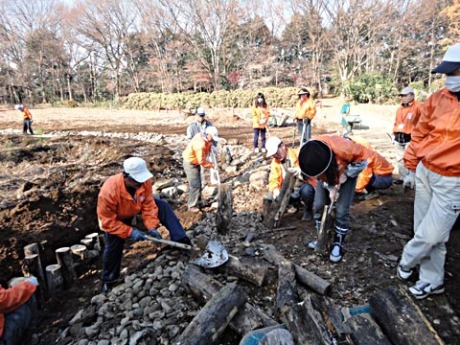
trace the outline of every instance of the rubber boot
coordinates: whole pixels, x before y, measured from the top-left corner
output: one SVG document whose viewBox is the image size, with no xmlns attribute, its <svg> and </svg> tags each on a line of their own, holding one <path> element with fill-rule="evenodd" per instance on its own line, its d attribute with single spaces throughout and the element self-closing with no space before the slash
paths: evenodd
<svg viewBox="0 0 460 345">
<path fill-rule="evenodd" d="M 336 225 L 334 227 L 334 233 L 333 244 L 330 253 L 330 261 L 336 263 L 340 262 L 342 260 L 343 256 L 343 246 L 346 234 L 347 234 L 348 230 L 348 229 L 341 228 Z"/>
</svg>

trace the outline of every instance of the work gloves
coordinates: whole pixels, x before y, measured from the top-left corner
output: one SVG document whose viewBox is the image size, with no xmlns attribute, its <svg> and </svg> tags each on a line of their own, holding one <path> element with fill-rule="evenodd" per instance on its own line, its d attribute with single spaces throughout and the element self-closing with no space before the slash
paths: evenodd
<svg viewBox="0 0 460 345">
<path fill-rule="evenodd" d="M 352 178 L 356 178 L 359 174 L 361 171 L 365 169 L 367 165 L 367 161 L 365 160 L 363 161 L 357 162 L 353 162 L 347 165 L 346 174 L 348 177 Z"/>
<path fill-rule="evenodd" d="M 162 237 L 160 233 L 154 228 L 151 228 L 148 233 L 149 233 L 149 235 L 153 237 L 158 239 L 162 239 Z"/>
<path fill-rule="evenodd" d="M 26 278 L 26 282 L 27 280 L 28 282 L 33 284 L 34 286 L 38 286 L 39 284 L 37 278 L 33 276 Z"/>
<path fill-rule="evenodd" d="M 329 192 L 329 197 L 331 201 L 332 202 L 336 202 L 338 200 L 339 196 L 339 189 L 334 186 L 328 186 L 327 188 Z"/>
<path fill-rule="evenodd" d="M 300 167 L 290 167 L 292 168 L 288 168 L 288 171 L 292 174 L 296 176 L 296 177 L 301 179 L 302 177 L 302 175 Z"/>
<path fill-rule="evenodd" d="M 415 187 L 415 172 L 411 170 L 408 170 L 407 174 L 404 178 L 403 183 L 403 187 L 406 188 L 414 189 Z"/>
<path fill-rule="evenodd" d="M 278 198 L 280 194 L 280 190 L 277 188 L 276 187 L 273 191 L 272 195 L 274 200 L 278 199 Z"/>
<path fill-rule="evenodd" d="M 133 228 L 131 234 L 130 233 L 130 238 L 134 241 L 141 241 L 146 240 L 145 233 L 137 229 Z"/>
</svg>

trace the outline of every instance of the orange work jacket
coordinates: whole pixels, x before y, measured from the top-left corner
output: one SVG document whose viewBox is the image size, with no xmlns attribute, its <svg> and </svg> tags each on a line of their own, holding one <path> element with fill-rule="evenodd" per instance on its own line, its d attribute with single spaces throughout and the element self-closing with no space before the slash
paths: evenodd
<svg viewBox="0 0 460 345">
<path fill-rule="evenodd" d="M 310 98 L 308 98 L 303 102 L 299 99 L 296 105 L 296 111 L 295 118 L 301 120 L 305 119 L 309 119 L 311 120 L 315 117 L 316 113 L 316 106 L 314 101 Z"/>
<path fill-rule="evenodd" d="M 415 100 L 410 103 L 407 107 L 400 106 L 397 111 L 393 129 L 393 133 L 400 133 L 411 134 L 414 128 L 417 124 L 421 115 L 423 106 Z"/>
<path fill-rule="evenodd" d="M 425 101 L 422 113 L 417 125 L 414 129 L 411 136 L 411 141 L 408 146 L 403 157 L 405 166 L 410 170 L 414 171 L 420 160 L 426 168 L 438 174 L 445 176 L 460 176 L 460 103 L 456 97 L 446 89 L 443 89 L 434 93 Z"/>
<path fill-rule="evenodd" d="M 36 286 L 28 281 L 24 281 L 8 289 L 5 289 L 0 286 L 0 338 L 3 334 L 4 328 L 5 318 L 4 314 L 11 312 L 19 307 L 28 301 L 36 290 Z"/>
<path fill-rule="evenodd" d="M 150 179 L 143 183 L 136 191 L 134 199 L 126 188 L 123 173 L 118 174 L 110 177 L 103 185 L 99 193 L 98 198 L 97 213 L 101 229 L 106 232 L 124 239 L 130 236 L 133 228 L 122 221 L 127 221 L 138 214 L 142 215 L 143 222 L 147 229 L 157 228 L 159 224 L 158 212 L 158 208 L 154 201 L 152 189 L 152 180 Z"/>
<path fill-rule="evenodd" d="M 286 173 L 284 168 L 280 160 L 273 158 L 271 164 L 270 168 L 269 181 L 269 190 L 272 194 L 274 189 L 281 189 L 282 185 L 284 181 L 284 177 Z M 292 164 L 292 167 L 299 167 L 298 156 L 300 150 L 295 150 L 291 148 L 288 148 L 287 155 L 286 159 L 290 160 Z M 312 178 L 308 178 L 307 183 L 311 184 L 315 189 L 317 183 L 316 179 Z"/>
<path fill-rule="evenodd" d="M 394 168 L 392 164 L 387 161 L 384 157 L 374 150 L 368 149 L 369 155 L 367 159 L 367 165 L 365 169 L 358 175 L 355 191 L 359 192 L 363 192 L 365 188 L 369 183 L 371 179 L 373 174 L 380 176 L 384 176 L 391 175 Z"/>
<path fill-rule="evenodd" d="M 336 178 L 336 183 L 338 183 L 339 177 L 344 171 L 350 163 L 363 161 L 367 159 L 369 154 L 367 149 L 360 145 L 352 141 L 346 139 L 340 136 L 334 135 L 322 135 L 313 139 L 319 140 L 323 142 L 329 146 L 334 154 L 338 165 L 338 174 Z M 328 182 L 325 174 L 321 174 L 318 178 L 324 182 Z"/>
<path fill-rule="evenodd" d="M 263 129 L 267 127 L 268 122 L 270 115 L 270 111 L 268 106 L 266 107 L 260 107 L 252 106 L 251 110 L 253 121 L 253 128 L 259 128 Z M 261 124 L 259 120 L 264 120 L 265 122 Z"/>
<path fill-rule="evenodd" d="M 186 148 L 183 152 L 183 157 L 184 161 L 188 162 L 194 165 L 200 165 L 206 168 L 213 168 L 213 163 L 207 160 L 207 158 L 211 150 L 212 142 L 206 141 L 203 137 L 201 133 L 197 133 L 188 144 Z"/>
<path fill-rule="evenodd" d="M 23 108 L 22 112 L 21 113 L 23 117 L 23 119 L 32 119 L 32 115 L 28 109 L 27 108 Z"/>
</svg>

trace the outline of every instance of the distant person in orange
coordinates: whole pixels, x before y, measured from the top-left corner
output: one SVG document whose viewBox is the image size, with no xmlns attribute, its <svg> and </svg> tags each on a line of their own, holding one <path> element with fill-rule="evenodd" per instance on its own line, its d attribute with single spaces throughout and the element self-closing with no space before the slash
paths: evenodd
<svg viewBox="0 0 460 345">
<path fill-rule="evenodd" d="M 261 151 L 266 153 L 266 146 L 265 148 L 266 139 L 266 135 L 268 122 L 270 115 L 270 110 L 266 102 L 265 97 L 262 93 L 258 93 L 255 100 L 255 104 L 252 106 L 251 113 L 252 111 L 253 125 L 254 137 L 253 144 L 254 152 L 259 152 L 259 135 L 261 138 Z"/>
<path fill-rule="evenodd" d="M 200 173 L 200 166 L 209 169 L 213 168 L 217 169 L 216 162 L 209 161 L 208 158 L 211 153 L 213 142 L 221 141 L 218 135 L 218 131 L 216 127 L 211 126 L 206 128 L 204 132 L 196 134 L 187 146 L 182 155 L 183 157 L 183 165 L 189 184 L 189 188 L 188 209 L 192 212 L 200 212 L 201 200 L 201 191 L 202 189 Z"/>
<path fill-rule="evenodd" d="M 5 289 L 0 286 L 0 344 L 11 345 L 16 345 L 23 344 L 23 337 L 27 329 L 31 326 L 32 322 L 35 317 L 37 309 L 36 300 L 34 296 L 38 282 L 35 277 L 30 277 L 8 289 Z"/>
<path fill-rule="evenodd" d="M 407 170 L 404 166 L 402 159 L 407 146 L 411 140 L 411 135 L 419 120 L 422 110 L 422 104 L 414 100 L 415 96 L 414 89 L 410 87 L 404 87 L 399 94 L 401 104 L 397 111 L 393 129 L 394 141 L 397 148 L 397 152 L 398 172 L 401 180 L 406 176 Z"/>
<path fill-rule="evenodd" d="M 104 183 L 98 195 L 97 211 L 99 226 L 105 233 L 105 243 L 103 257 L 102 280 L 101 292 L 107 292 L 116 284 L 119 277 L 124 243 L 128 237 L 134 241 L 146 240 L 145 232 L 137 229 L 140 225 L 136 215 L 142 215 L 142 221 L 150 236 L 161 239 L 161 234 L 156 230 L 161 223 L 168 231 L 172 241 L 187 244 L 191 243 L 175 214 L 167 202 L 154 197 L 152 189 L 152 174 L 148 169 L 145 161 L 138 157 L 130 157 L 123 162 L 123 171 L 108 178 Z"/>
<path fill-rule="evenodd" d="M 446 252 L 446 244 L 449 239 L 450 233 L 460 213 L 460 42 L 448 48 L 440 65 L 433 69 L 432 73 L 446 74 L 445 88 L 435 92 L 424 102 L 423 111 L 417 125 L 412 131 L 411 140 L 404 155 L 404 163 L 408 171 L 403 183 L 405 187 L 415 188 L 414 215 L 414 236 L 405 246 L 398 266 L 397 273 L 400 279 L 407 280 L 413 275 L 417 266 L 419 275 L 418 280 L 415 285 L 409 288 L 409 292 L 419 300 L 433 294 L 442 294 L 445 290 L 444 283 Z"/>
<path fill-rule="evenodd" d="M 32 127 L 32 122 L 33 122 L 32 118 L 32 114 L 30 112 L 28 108 L 24 107 L 23 103 L 16 106 L 17 111 L 18 110 L 22 112 L 21 113 L 23 118 L 23 134 L 28 134 L 28 131 L 32 136 L 34 133 Z"/>
<path fill-rule="evenodd" d="M 295 117 L 294 121 L 296 122 L 298 131 L 300 136 L 300 146 L 302 146 L 305 142 L 311 138 L 311 122 L 316 114 L 316 107 L 315 102 L 311 99 L 309 90 L 305 88 L 301 88 L 298 92 L 299 99 L 296 105 L 296 110 Z"/>
</svg>

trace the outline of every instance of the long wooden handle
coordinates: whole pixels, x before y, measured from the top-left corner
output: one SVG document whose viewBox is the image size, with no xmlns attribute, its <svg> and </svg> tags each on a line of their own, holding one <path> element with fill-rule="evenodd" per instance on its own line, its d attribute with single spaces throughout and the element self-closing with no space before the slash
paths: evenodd
<svg viewBox="0 0 460 345">
<path fill-rule="evenodd" d="M 185 244 L 167 240 L 162 239 L 158 239 L 154 237 L 147 235 L 145 235 L 146 239 L 147 239 L 154 242 L 168 245 L 170 246 L 188 250 L 194 250 L 195 248 L 193 246 Z"/>
</svg>

